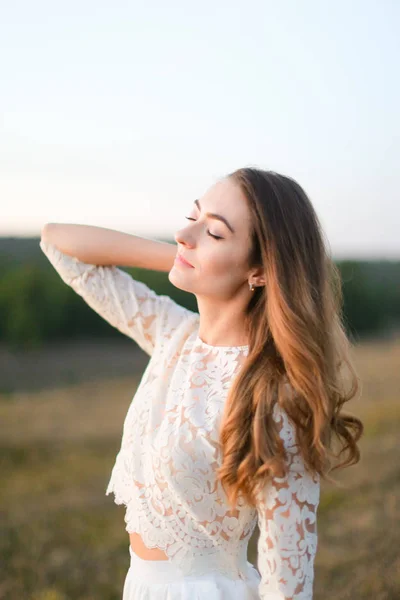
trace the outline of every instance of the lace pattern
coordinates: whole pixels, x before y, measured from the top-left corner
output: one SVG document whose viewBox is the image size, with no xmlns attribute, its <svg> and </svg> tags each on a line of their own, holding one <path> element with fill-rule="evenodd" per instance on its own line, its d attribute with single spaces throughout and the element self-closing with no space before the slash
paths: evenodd
<svg viewBox="0 0 400 600">
<path fill-rule="evenodd" d="M 257 514 L 260 534 L 258 540 L 258 565 L 261 575 L 261 580 L 259 588 L 260 597 L 275 600 L 310 600 L 313 596 L 314 564 L 317 547 L 317 512 L 320 496 L 320 475 L 311 475 L 307 472 L 295 441 L 295 430 L 284 411 L 275 406 L 274 419 L 280 426 L 280 436 L 284 442 L 288 455 L 289 472 L 285 478 L 275 478 L 267 484 L 258 497 Z"/>
<path fill-rule="evenodd" d="M 184 574 L 202 574 L 217 570 L 235 579 L 248 578 L 247 545 L 255 527 L 259 526 L 257 567 L 260 573 L 259 594 L 261 600 L 311 600 L 317 539 L 316 513 L 319 502 L 320 480 L 306 472 L 295 442 L 295 431 L 287 416 L 278 406 L 274 406 L 274 417 L 288 453 L 289 473 L 286 478 L 275 478 L 260 492 L 256 508 L 248 506 L 240 497 L 234 510 L 229 507 L 224 491 L 214 475 L 222 459 L 218 434 L 225 400 L 231 383 L 247 358 L 248 346 L 214 347 L 201 341 L 198 335 L 199 315 L 182 307 L 167 296 L 159 295 L 115 266 L 105 267 L 87 264 L 61 252 L 53 245 L 41 241 L 40 246 L 65 283 L 71 286 L 96 312 L 124 334 L 129 336 L 151 357 L 126 414 L 121 442 L 105 495 L 113 493 L 115 503 L 125 505 L 126 532 L 138 532 L 148 548 L 161 548 Z"/>
<path fill-rule="evenodd" d="M 158 295 L 144 283 L 134 279 L 129 273 L 114 266 L 100 266 L 82 262 L 75 257 L 61 252 L 54 244 L 41 239 L 40 247 L 60 276 L 62 280 L 84 299 L 87 304 L 106 321 L 121 332 L 132 339 L 151 357 L 156 345 L 161 345 L 168 336 L 170 331 L 174 331 L 183 322 L 199 315 L 174 302 L 168 295 Z"/>
</svg>

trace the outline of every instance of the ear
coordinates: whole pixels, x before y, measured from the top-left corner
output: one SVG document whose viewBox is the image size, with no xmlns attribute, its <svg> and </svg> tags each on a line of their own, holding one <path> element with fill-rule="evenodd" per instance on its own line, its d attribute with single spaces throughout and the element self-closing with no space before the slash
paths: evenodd
<svg viewBox="0 0 400 600">
<path fill-rule="evenodd" d="M 262 267 L 257 267 L 259 268 L 252 269 L 250 273 L 250 277 L 251 279 L 256 285 L 261 286 L 266 284 L 266 280 L 264 271 Z"/>
</svg>

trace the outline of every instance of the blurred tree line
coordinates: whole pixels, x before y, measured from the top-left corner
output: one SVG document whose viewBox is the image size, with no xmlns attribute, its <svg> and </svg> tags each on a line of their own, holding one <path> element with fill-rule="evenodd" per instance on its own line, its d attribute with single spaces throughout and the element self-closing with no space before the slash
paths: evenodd
<svg viewBox="0 0 400 600">
<path fill-rule="evenodd" d="M 120 332 L 111 326 L 96 313 L 69 287 L 62 280 L 40 248 L 38 238 L 22 238 L 2 237 L 0 243 L 0 341 L 13 349 L 38 347 L 48 341 L 77 338 L 122 336 Z M 348 333 L 354 341 L 364 336 L 388 332 L 400 326 L 400 261 L 381 260 L 369 261 L 341 260 L 336 262 L 342 277 L 344 322 Z M 177 289 L 168 279 L 168 273 L 151 271 L 137 268 L 123 268 L 136 279 L 144 282 L 158 294 L 166 294 L 182 305 L 193 311 L 198 311 L 195 295 Z"/>
</svg>

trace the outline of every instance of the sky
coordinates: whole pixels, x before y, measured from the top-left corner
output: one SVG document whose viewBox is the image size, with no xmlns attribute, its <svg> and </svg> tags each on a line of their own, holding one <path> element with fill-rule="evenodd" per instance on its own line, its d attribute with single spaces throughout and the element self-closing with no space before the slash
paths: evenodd
<svg viewBox="0 0 400 600">
<path fill-rule="evenodd" d="M 338 258 L 371 259 L 400 259 L 400 24 L 400 3 L 396 0 L 280 0 L 204 0 L 197 2 L 156 0 L 152 2 L 85 0 L 52 1 L 51 0 L 0 2 L 0 236 L 38 236 L 46 222 L 90 224 L 159 239 L 170 239 L 183 226 L 196 198 L 200 198 L 216 181 L 237 168 L 249 166 L 276 171 L 296 179 L 308 194 L 319 216 L 333 255 Z"/>
</svg>

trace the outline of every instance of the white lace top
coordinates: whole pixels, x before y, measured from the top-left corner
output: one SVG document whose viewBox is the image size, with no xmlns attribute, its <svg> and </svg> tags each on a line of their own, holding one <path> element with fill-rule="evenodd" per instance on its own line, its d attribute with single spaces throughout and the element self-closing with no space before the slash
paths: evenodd
<svg viewBox="0 0 400 600">
<path fill-rule="evenodd" d="M 184 573 L 202 574 L 215 568 L 234 578 L 245 578 L 248 542 L 257 523 L 259 527 L 257 566 L 260 573 L 259 595 L 262 600 L 311 600 L 313 592 L 314 562 L 317 546 L 317 529 L 316 516 L 320 492 L 320 478 L 306 472 L 295 442 L 294 429 L 282 409 L 274 408 L 274 419 L 280 426 L 280 434 L 288 451 L 290 470 L 287 478 L 277 478 L 268 484 L 259 496 L 257 508 L 248 506 L 241 498 L 234 510 L 229 507 L 225 493 L 214 474 L 221 460 L 218 435 L 225 398 L 233 378 L 243 364 L 248 353 L 248 346 L 229 347 L 208 345 L 198 337 L 199 314 L 186 309 L 165 295 L 158 295 L 146 285 L 115 266 L 100 266 L 84 263 L 59 251 L 55 246 L 42 240 L 40 247 L 65 283 L 83 298 L 88 305 L 113 326 L 132 339 L 151 357 L 126 415 L 121 444 L 106 492 L 114 494 L 115 503 L 125 505 L 126 532 L 139 532 L 147 548 L 161 548 Z"/>
</svg>

